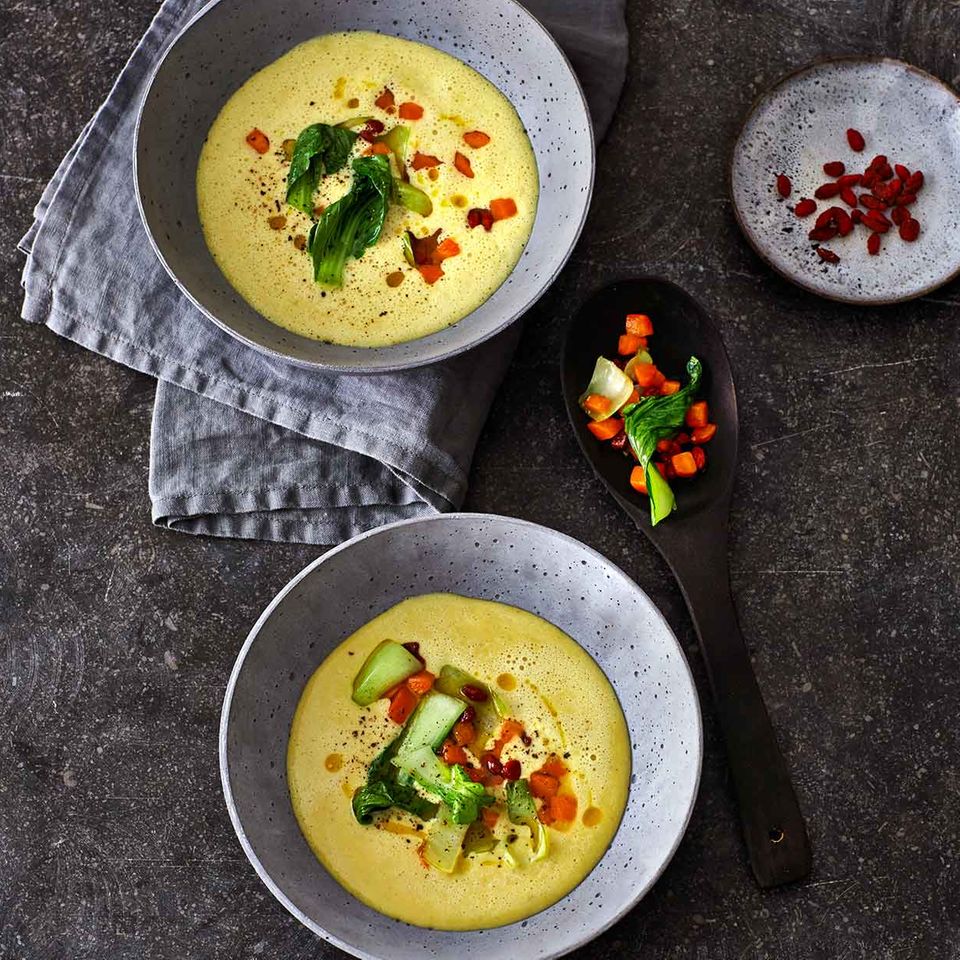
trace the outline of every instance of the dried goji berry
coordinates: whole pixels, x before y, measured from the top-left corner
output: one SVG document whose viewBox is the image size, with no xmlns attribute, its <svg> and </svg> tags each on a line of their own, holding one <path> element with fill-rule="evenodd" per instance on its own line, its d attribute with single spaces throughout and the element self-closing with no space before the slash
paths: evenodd
<svg viewBox="0 0 960 960">
<path fill-rule="evenodd" d="M 840 196 L 844 203 L 851 207 L 856 207 L 858 204 L 858 198 L 854 191 L 849 187 L 845 187 L 840 191 Z"/>
<path fill-rule="evenodd" d="M 890 213 L 890 218 L 894 224 L 898 225 L 898 226 L 911 216 L 908 210 L 903 206 L 895 206 Z"/>
<path fill-rule="evenodd" d="M 867 243 L 867 247 L 869 254 L 874 256 L 879 253 L 881 245 L 881 235 L 878 233 L 871 233 L 868 238 Z"/>
<path fill-rule="evenodd" d="M 853 128 L 849 128 L 846 132 L 847 141 L 852 150 L 856 152 L 861 152 L 865 147 L 865 140 L 862 134 L 857 130 Z"/>
<path fill-rule="evenodd" d="M 894 201 L 896 206 L 905 207 L 914 203 L 917 198 L 915 193 L 902 192 Z"/>
<path fill-rule="evenodd" d="M 831 198 L 839 194 L 841 188 L 835 181 L 821 185 L 814 193 L 814 197 L 818 199 L 826 199 Z"/>
<path fill-rule="evenodd" d="M 792 184 L 790 178 L 781 173 L 776 176 L 776 189 L 780 196 L 785 199 L 789 197 L 792 191 Z"/>
<path fill-rule="evenodd" d="M 808 237 L 811 241 L 821 242 L 831 240 L 837 235 L 838 231 L 836 227 L 832 226 L 825 226 L 823 227 L 815 228 L 809 232 Z"/>
<path fill-rule="evenodd" d="M 836 212 L 835 222 L 840 236 L 845 237 L 853 230 L 854 224 L 849 214 L 841 208 L 835 208 Z"/>
<path fill-rule="evenodd" d="M 838 179 L 837 181 L 841 188 L 851 187 L 857 185 L 861 182 L 862 174 L 845 174 Z"/>
<path fill-rule="evenodd" d="M 878 233 L 886 233 L 890 227 L 890 222 L 878 211 L 869 211 L 861 217 L 861 222 L 871 230 Z"/>
<path fill-rule="evenodd" d="M 912 242 L 916 240 L 920 231 L 920 224 L 916 219 L 910 218 L 901 223 L 899 227 L 899 233 L 901 238 L 907 242 Z"/>
<path fill-rule="evenodd" d="M 861 194 L 859 198 L 860 203 L 865 207 L 871 210 L 886 210 L 888 205 L 885 201 L 875 196 L 868 194 Z"/>
<path fill-rule="evenodd" d="M 905 165 L 898 163 L 894 163 L 894 169 L 897 175 L 901 180 L 906 181 L 910 176 L 910 171 Z"/>
<path fill-rule="evenodd" d="M 831 206 L 819 214 L 815 223 L 815 228 L 820 228 L 828 226 L 835 223 L 837 211 L 841 208 Z"/>
<path fill-rule="evenodd" d="M 807 198 L 803 198 L 795 205 L 794 212 L 797 217 L 802 218 L 808 216 L 817 210 L 817 206 L 814 200 Z"/>
<path fill-rule="evenodd" d="M 924 183 L 924 174 L 919 169 L 910 175 L 905 182 L 904 189 L 905 192 L 915 194 L 921 189 Z"/>
<path fill-rule="evenodd" d="M 816 252 L 823 261 L 834 264 L 839 262 L 840 260 L 839 256 L 833 251 L 823 247 L 817 247 Z"/>
<path fill-rule="evenodd" d="M 835 177 L 839 177 L 845 173 L 845 165 L 840 161 L 831 161 L 823 165 L 823 170 L 828 176 Z"/>
</svg>

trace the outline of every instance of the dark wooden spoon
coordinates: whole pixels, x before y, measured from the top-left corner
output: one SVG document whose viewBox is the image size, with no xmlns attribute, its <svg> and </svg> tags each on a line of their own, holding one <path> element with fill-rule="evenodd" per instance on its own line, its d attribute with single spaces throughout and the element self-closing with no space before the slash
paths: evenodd
<svg viewBox="0 0 960 960">
<path fill-rule="evenodd" d="M 738 431 L 736 395 L 728 358 L 717 328 L 699 304 L 678 286 L 660 279 L 646 278 L 617 282 L 599 291 L 583 306 L 567 331 L 562 364 L 562 385 L 569 416 L 584 455 L 617 502 L 658 549 L 677 578 L 696 628 L 726 746 L 751 867 L 761 887 L 767 888 L 804 878 L 810 872 L 812 856 L 805 824 L 739 628 L 729 584 L 727 533 L 729 508 L 737 459 Z M 578 403 L 599 355 L 612 355 L 627 313 L 648 313 L 654 321 L 655 335 L 652 346 L 655 362 L 664 372 L 685 382 L 685 362 L 693 354 L 702 360 L 704 372 L 700 396 L 707 401 L 718 432 L 705 449 L 709 458 L 707 472 L 690 481 L 673 483 L 678 509 L 654 528 L 650 523 L 648 501 L 629 487 L 630 461 L 620 452 L 593 437 Z"/>
</svg>

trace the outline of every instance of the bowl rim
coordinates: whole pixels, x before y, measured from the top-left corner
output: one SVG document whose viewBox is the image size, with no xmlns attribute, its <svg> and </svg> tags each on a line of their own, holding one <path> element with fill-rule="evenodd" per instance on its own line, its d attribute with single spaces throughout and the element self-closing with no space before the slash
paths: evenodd
<svg viewBox="0 0 960 960">
<path fill-rule="evenodd" d="M 932 281 L 921 289 L 890 297 L 876 298 L 824 291 L 813 286 L 802 273 L 776 264 L 749 227 L 736 199 L 734 183 L 738 150 L 747 128 L 770 97 L 788 84 L 820 69 L 835 66 L 854 66 L 874 65 L 883 68 L 901 68 L 944 90 L 960 103 L 960 92 L 947 82 L 936 75 L 901 58 L 879 54 L 858 54 L 854 53 L 816 58 L 783 74 L 754 98 L 738 130 L 726 162 L 726 184 L 736 223 L 751 249 L 765 265 L 780 277 L 806 292 L 830 301 L 850 306 L 871 307 L 893 306 L 926 296 L 957 279 L 960 274 L 960 256 L 952 273 L 945 278 Z"/>
<path fill-rule="evenodd" d="M 364 532 L 330 549 L 306 565 L 273 597 L 249 632 L 237 656 L 225 689 L 219 726 L 218 749 L 220 779 L 229 817 L 245 855 L 266 887 L 288 912 L 316 935 L 361 960 L 385 960 L 382 956 L 352 945 L 326 930 L 293 903 L 262 864 L 247 836 L 237 811 L 231 786 L 227 742 L 233 695 L 248 654 L 264 625 L 284 598 L 319 565 L 360 542 L 403 527 L 447 522 L 454 520 L 506 521 L 519 527 L 542 531 L 575 545 L 622 576 L 639 591 L 675 646 L 691 696 L 696 729 L 695 742 L 692 746 L 696 771 L 682 823 L 667 854 L 645 883 L 639 886 L 609 921 L 595 927 L 589 926 L 562 948 L 541 955 L 540 960 L 553 960 L 589 943 L 620 920 L 636 906 L 659 879 L 673 858 L 687 831 L 698 797 L 702 774 L 704 738 L 702 716 L 697 687 L 689 664 L 680 643 L 662 612 L 645 591 L 615 563 L 590 546 L 561 531 L 523 519 L 491 513 L 453 512 L 396 521 Z M 592 871 L 612 850 L 622 827 L 622 818 L 616 832 Z M 624 814 L 630 802 L 631 784 Z M 477 931 L 457 931 L 462 935 Z M 570 890 L 557 904 L 571 894 Z"/>
<path fill-rule="evenodd" d="M 177 31 L 153 67 L 137 107 L 132 148 L 132 167 L 135 197 L 140 219 L 153 252 L 172 281 L 189 302 L 220 329 L 239 342 L 265 356 L 300 368 L 363 375 L 397 372 L 443 362 L 472 349 L 500 334 L 530 311 L 553 285 L 577 246 L 591 209 L 596 177 L 596 137 L 589 105 L 580 79 L 568 57 L 554 36 L 534 14 L 517 0 L 503 0 L 531 22 L 549 42 L 571 76 L 586 118 L 589 165 L 587 186 L 581 215 L 569 244 L 550 274 L 541 280 L 538 291 L 519 309 L 509 313 L 493 328 L 463 344 L 442 349 L 429 356 L 402 360 L 391 359 L 389 353 L 384 360 L 371 364 L 359 365 L 345 361 L 341 362 L 304 360 L 256 342 L 233 328 L 200 303 L 177 275 L 165 258 L 150 226 L 142 193 L 138 158 L 144 110 L 157 78 L 169 55 L 196 23 L 221 4 L 225 0 L 210 0 Z M 387 351 L 408 346 L 433 335 L 389 345 L 369 348 L 345 346 L 361 355 L 366 351 Z M 527 249 L 529 238 L 514 267 L 490 296 L 494 295 L 514 274 Z M 439 333 L 467 320 L 475 310 L 451 324 L 433 333 Z M 541 188 L 541 183 L 538 193 L 538 210 Z M 273 322 L 259 314 L 268 323 Z"/>
</svg>

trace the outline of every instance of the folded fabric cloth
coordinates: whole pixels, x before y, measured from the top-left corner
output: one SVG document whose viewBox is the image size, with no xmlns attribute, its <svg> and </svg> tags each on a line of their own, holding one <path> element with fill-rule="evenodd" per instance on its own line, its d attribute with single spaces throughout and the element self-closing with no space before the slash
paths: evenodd
<svg viewBox="0 0 960 960">
<path fill-rule="evenodd" d="M 166 0 L 109 95 L 61 163 L 37 205 L 34 223 L 19 244 L 25 254 L 23 317 L 158 380 L 151 436 L 150 492 L 154 522 L 178 531 L 213 535 L 329 544 L 389 521 L 457 508 L 462 503 L 475 442 L 519 337 L 519 324 L 465 355 L 429 367 L 386 375 L 319 374 L 261 355 L 218 329 L 182 296 L 153 253 L 138 215 L 131 160 L 136 113 L 154 64 L 183 25 L 204 5 L 194 0 Z M 554 32 L 584 83 L 598 137 L 607 129 L 622 86 L 628 52 L 622 0 L 529 0 L 527 6 Z"/>
</svg>

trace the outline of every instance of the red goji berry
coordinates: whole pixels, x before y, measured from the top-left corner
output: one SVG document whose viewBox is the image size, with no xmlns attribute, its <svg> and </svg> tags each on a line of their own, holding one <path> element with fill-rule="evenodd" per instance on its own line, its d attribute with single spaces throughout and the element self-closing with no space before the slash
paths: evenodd
<svg viewBox="0 0 960 960">
<path fill-rule="evenodd" d="M 814 200 L 807 198 L 803 198 L 795 205 L 794 212 L 797 217 L 802 218 L 810 215 L 818 208 Z"/>
<path fill-rule="evenodd" d="M 909 206 L 915 202 L 917 198 L 915 193 L 902 192 L 894 201 L 896 206 L 903 207 Z"/>
<path fill-rule="evenodd" d="M 867 248 L 870 255 L 875 256 L 879 253 L 881 245 L 881 235 L 878 233 L 871 233 L 867 240 Z"/>
<path fill-rule="evenodd" d="M 848 128 L 846 132 L 847 141 L 851 149 L 857 152 L 861 152 L 865 147 L 865 139 L 859 131 L 853 128 Z"/>
<path fill-rule="evenodd" d="M 878 211 L 869 211 L 861 217 L 861 222 L 871 230 L 878 233 L 886 233 L 890 227 L 890 222 Z"/>
<path fill-rule="evenodd" d="M 875 196 L 868 194 L 861 194 L 859 198 L 860 203 L 865 207 L 871 210 L 877 210 L 881 211 L 887 209 L 888 205 L 885 201 Z"/>
<path fill-rule="evenodd" d="M 920 224 L 916 219 L 910 218 L 901 223 L 899 227 L 899 233 L 901 238 L 907 242 L 913 242 L 918 238 L 920 230 Z"/>
<path fill-rule="evenodd" d="M 833 251 L 823 247 L 817 247 L 816 251 L 818 255 L 823 261 L 834 264 L 839 262 L 840 260 L 839 256 Z"/>
<path fill-rule="evenodd" d="M 897 175 L 901 180 L 906 181 L 911 174 L 910 170 L 904 165 L 899 163 L 894 163 L 894 169 Z"/>
<path fill-rule="evenodd" d="M 856 173 L 854 174 L 846 174 L 840 177 L 837 181 L 841 188 L 851 187 L 860 184 L 862 176 L 861 174 Z"/>
<path fill-rule="evenodd" d="M 828 226 L 835 223 L 837 211 L 841 208 L 832 206 L 820 213 L 815 222 L 815 228 L 820 228 Z"/>
<path fill-rule="evenodd" d="M 835 208 L 837 212 L 835 220 L 840 237 L 845 237 L 853 230 L 854 224 L 849 214 L 841 208 Z"/>
<path fill-rule="evenodd" d="M 851 220 L 856 224 L 862 222 L 862 212 L 858 209 L 853 209 L 851 213 Z"/>
<path fill-rule="evenodd" d="M 814 193 L 814 197 L 818 199 L 826 199 L 831 198 L 839 194 L 841 188 L 835 181 L 821 185 Z"/>
<path fill-rule="evenodd" d="M 825 226 L 823 227 L 815 228 L 809 232 L 808 237 L 811 241 L 820 242 L 831 240 L 837 235 L 838 231 L 836 227 L 832 226 Z"/>
<path fill-rule="evenodd" d="M 792 183 L 789 177 L 782 173 L 777 175 L 776 180 L 776 189 L 780 196 L 785 199 L 789 197 L 792 191 Z"/>
<path fill-rule="evenodd" d="M 839 177 L 845 173 L 845 165 L 840 161 L 831 161 L 823 165 L 823 170 L 828 176 L 835 177 Z"/>
<path fill-rule="evenodd" d="M 858 204 L 858 199 L 851 187 L 841 189 L 840 196 L 844 203 L 851 207 L 856 207 Z"/>
<path fill-rule="evenodd" d="M 898 226 L 911 216 L 908 210 L 903 206 L 895 206 L 890 213 L 890 218 L 894 224 L 898 225 Z"/>
<path fill-rule="evenodd" d="M 921 170 L 917 170 L 906 179 L 904 187 L 905 192 L 915 194 L 921 189 L 924 183 L 924 175 Z"/>
</svg>

